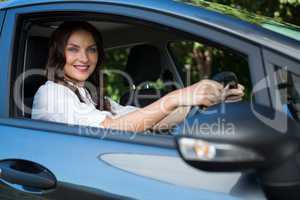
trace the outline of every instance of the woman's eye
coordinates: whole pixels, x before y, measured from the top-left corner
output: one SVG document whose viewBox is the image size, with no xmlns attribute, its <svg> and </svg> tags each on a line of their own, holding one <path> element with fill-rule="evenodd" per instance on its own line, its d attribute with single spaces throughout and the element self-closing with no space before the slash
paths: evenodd
<svg viewBox="0 0 300 200">
<path fill-rule="evenodd" d="M 79 50 L 77 48 L 71 47 L 66 49 L 69 51 L 72 52 L 77 52 Z"/>
<path fill-rule="evenodd" d="M 96 53 L 97 52 L 97 48 L 95 47 L 91 48 L 89 48 L 88 51 L 92 53 Z"/>
</svg>

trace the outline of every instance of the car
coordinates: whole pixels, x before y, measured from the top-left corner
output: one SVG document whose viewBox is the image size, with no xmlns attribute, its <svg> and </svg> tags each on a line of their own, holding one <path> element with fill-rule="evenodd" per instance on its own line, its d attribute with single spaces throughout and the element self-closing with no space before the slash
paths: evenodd
<svg viewBox="0 0 300 200">
<path fill-rule="evenodd" d="M 0 75 L 0 199 L 83 199 L 87 200 L 102 199 L 191 199 L 222 199 L 226 200 L 243 199 L 300 199 L 299 150 L 299 123 L 300 27 L 217 4 L 203 1 L 167 0 L 78 0 L 74 1 L 52 0 L 11 0 L 0 3 L 0 50 L 2 71 Z M 31 119 L 31 107 L 35 92 L 45 81 L 45 63 L 47 59 L 49 36 L 63 21 L 78 20 L 90 22 L 103 34 L 106 57 L 103 69 L 105 80 L 105 90 L 110 97 L 124 105 L 145 106 L 171 91 L 205 78 L 215 78 L 214 74 L 223 73 L 223 83 L 229 73 L 245 86 L 245 96 L 243 101 L 222 103 L 208 108 L 200 107 L 186 108 L 182 111 L 177 111 L 176 115 L 187 115 L 186 120 L 173 127 L 136 132 L 71 125 Z M 137 61 L 132 65 L 131 59 Z"/>
</svg>

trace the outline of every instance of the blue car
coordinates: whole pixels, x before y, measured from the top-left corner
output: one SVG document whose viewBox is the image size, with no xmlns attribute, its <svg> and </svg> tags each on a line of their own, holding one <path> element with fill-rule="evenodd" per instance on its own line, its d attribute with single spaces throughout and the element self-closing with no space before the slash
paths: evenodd
<svg viewBox="0 0 300 200">
<path fill-rule="evenodd" d="M 25 199 L 29 200 L 42 199 L 75 199 L 94 200 L 141 199 L 145 200 L 172 199 L 206 200 L 269 199 L 300 199 L 299 115 L 300 111 L 300 27 L 213 3 L 202 1 L 168 0 L 64 0 L 11 0 L 0 3 L 0 51 L 1 59 L 0 88 L 0 200 Z M 74 125 L 31 119 L 31 110 L 34 96 L 39 87 L 46 82 L 45 65 L 47 60 L 49 39 L 53 31 L 63 22 L 73 20 L 85 21 L 95 26 L 103 35 L 106 58 L 103 67 L 106 93 L 121 104 L 141 107 L 149 104 L 174 89 L 186 86 L 205 78 L 210 78 L 234 86 L 238 82 L 245 86 L 245 95 L 242 101 L 226 102 L 207 108 L 201 107 L 183 108 L 176 111 L 175 116 L 187 116 L 174 127 L 158 127 L 142 132 L 133 132 Z"/>
</svg>

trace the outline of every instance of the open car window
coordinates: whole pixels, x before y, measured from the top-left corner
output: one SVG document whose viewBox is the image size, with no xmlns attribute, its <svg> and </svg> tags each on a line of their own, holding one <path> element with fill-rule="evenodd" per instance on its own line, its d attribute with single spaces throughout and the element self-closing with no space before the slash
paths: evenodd
<svg viewBox="0 0 300 200">
<path fill-rule="evenodd" d="M 89 17 L 86 21 L 95 26 L 103 35 L 104 43 L 104 47 L 106 55 L 104 63 L 101 68 L 101 72 L 103 76 L 103 91 L 107 96 L 123 106 L 128 106 L 142 107 L 146 106 L 170 92 L 183 86 L 182 82 L 188 85 L 204 78 L 209 78 L 216 73 L 224 71 L 232 71 L 236 74 L 240 83 L 246 86 L 246 98 L 248 98 L 248 94 L 251 89 L 248 60 L 245 55 L 231 50 L 220 45 L 217 47 L 212 45 L 208 45 L 210 42 L 203 39 L 200 41 L 190 39 L 198 37 L 165 27 L 163 28 L 149 24 L 134 23 L 134 21 L 127 22 L 115 20 L 91 20 Z M 70 20 L 70 16 L 67 18 L 62 17 L 53 21 L 48 19 L 44 21 L 43 18 L 33 20 L 29 19 L 23 21 L 24 25 L 28 30 L 22 32 L 21 38 L 18 43 L 24 51 L 18 52 L 18 63 L 12 74 L 14 85 L 14 97 L 11 109 L 11 115 L 15 117 L 31 119 L 31 110 L 34 96 L 39 87 L 47 81 L 45 67 L 48 55 L 49 47 L 49 39 L 52 32 L 65 20 Z M 209 54 L 210 58 L 200 58 L 202 53 L 204 55 Z M 202 62 L 209 61 L 209 66 L 205 67 Z M 123 33 L 124 37 L 119 37 L 119 32 Z M 25 25 L 30 22 L 30 27 Z M 197 51 L 198 55 L 194 55 Z M 187 110 L 184 115 L 189 111 Z"/>
</svg>

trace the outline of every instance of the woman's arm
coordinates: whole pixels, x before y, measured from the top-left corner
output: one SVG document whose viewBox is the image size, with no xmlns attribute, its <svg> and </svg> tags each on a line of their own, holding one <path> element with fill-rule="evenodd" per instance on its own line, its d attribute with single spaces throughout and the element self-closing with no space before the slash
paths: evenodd
<svg viewBox="0 0 300 200">
<path fill-rule="evenodd" d="M 187 116 L 191 109 L 191 106 L 179 106 L 169 114 L 157 123 L 150 129 L 155 130 L 165 130 L 170 129 L 177 125 L 177 124 L 182 122 Z"/>
<path fill-rule="evenodd" d="M 102 127 L 122 130 L 137 131 L 143 131 L 149 129 L 175 109 L 177 106 L 177 101 L 171 94 L 165 96 L 151 104 L 145 107 L 117 118 L 107 117 L 106 118 L 101 124 Z"/>
<path fill-rule="evenodd" d="M 185 106 L 202 105 L 206 107 L 216 104 L 220 102 L 224 99 L 223 94 L 224 87 L 220 83 L 210 80 L 203 80 L 188 87 L 176 90 L 168 94 L 160 99 L 149 105 L 145 107 L 120 117 L 116 118 L 107 117 L 100 125 L 105 128 L 109 128 L 122 130 L 137 131 L 143 131 L 153 127 L 156 124 L 176 109 L 181 106 Z M 242 96 L 244 92 L 239 89 L 232 89 L 228 92 L 227 90 L 228 95 Z"/>
<path fill-rule="evenodd" d="M 151 128 L 153 130 L 164 130 L 172 128 L 184 120 L 187 116 L 191 109 L 191 106 L 182 106 L 178 107 Z M 224 101 L 227 102 L 227 101 L 230 102 L 240 101 L 242 98 L 244 94 L 244 86 L 238 84 L 238 91 L 242 91 L 241 92 L 238 96 L 236 91 L 234 91 L 234 95 L 231 95 L 232 90 L 230 90 L 228 86 L 224 88 L 223 92 L 225 97 Z"/>
</svg>

